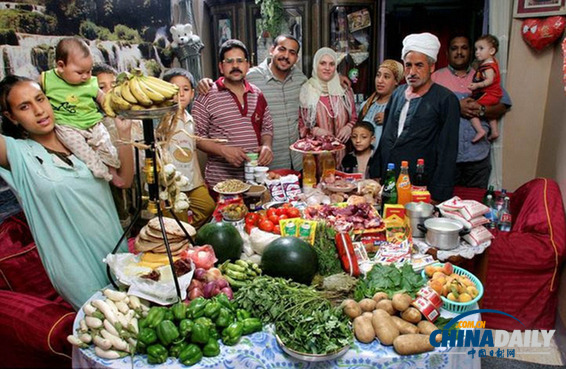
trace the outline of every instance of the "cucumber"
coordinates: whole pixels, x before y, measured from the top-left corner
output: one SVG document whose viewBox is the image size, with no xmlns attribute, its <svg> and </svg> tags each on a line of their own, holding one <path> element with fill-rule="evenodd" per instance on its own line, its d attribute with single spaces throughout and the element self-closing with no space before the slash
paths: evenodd
<svg viewBox="0 0 566 369">
<path fill-rule="evenodd" d="M 236 264 L 230 263 L 226 265 L 226 270 L 232 270 L 238 272 L 245 273 L 247 270 L 247 268 Z"/>
<path fill-rule="evenodd" d="M 227 269 L 226 272 L 226 276 L 228 276 L 232 278 L 233 279 L 241 281 L 249 279 L 247 275 L 244 273 L 236 271 L 229 269 Z"/>
</svg>

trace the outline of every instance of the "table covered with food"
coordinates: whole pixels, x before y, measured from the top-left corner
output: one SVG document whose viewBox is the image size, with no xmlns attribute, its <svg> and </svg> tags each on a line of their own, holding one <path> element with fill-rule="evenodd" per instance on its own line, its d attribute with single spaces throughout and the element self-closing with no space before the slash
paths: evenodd
<svg viewBox="0 0 566 369">
<path fill-rule="evenodd" d="M 69 340 L 74 346 L 73 363 L 75 367 L 184 367 L 194 365 L 204 367 L 429 367 L 442 368 L 479 367 L 479 358 L 467 355 L 466 350 L 438 344 L 444 328 L 458 330 L 452 319 L 459 314 L 476 309 L 483 295 L 483 284 L 473 273 L 450 263 L 440 251 L 468 257 L 481 253 L 490 244 L 491 234 L 485 227 L 490 207 L 455 197 L 436 206 L 432 206 L 426 187 L 420 185 L 397 199 L 390 185 L 363 178 L 363 174 L 339 172 L 332 164 L 334 154 L 345 147 L 332 137 L 319 139 L 308 138 L 295 143 L 292 148 L 322 166 L 321 174 L 275 170 L 246 163 L 246 182 L 230 178 L 212 187 L 217 199 L 213 220 L 197 230 L 178 218 L 155 217 L 142 227 L 127 253 L 110 253 L 104 260 L 116 282 L 102 291 L 97 291 L 78 313 Z M 152 205 L 176 212 L 188 208 L 176 183 L 182 178 L 164 157 L 156 156 L 163 166 L 158 175 L 159 189 Z M 431 248 L 437 249 L 437 260 L 427 250 Z M 476 314 L 465 319 L 479 321 L 481 316 Z"/>
</svg>

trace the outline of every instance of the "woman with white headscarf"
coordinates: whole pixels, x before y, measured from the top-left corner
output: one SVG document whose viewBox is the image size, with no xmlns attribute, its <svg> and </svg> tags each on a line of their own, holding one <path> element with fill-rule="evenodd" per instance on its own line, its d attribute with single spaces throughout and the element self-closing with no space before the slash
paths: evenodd
<svg viewBox="0 0 566 369">
<path fill-rule="evenodd" d="M 351 88 L 344 89 L 341 85 L 339 76 L 337 72 L 337 56 L 333 49 L 323 47 L 314 54 L 312 77 L 302 86 L 300 94 L 299 128 L 300 136 L 304 137 L 310 134 L 316 136 L 332 135 L 345 144 L 350 138 L 353 126 L 357 119 L 356 109 Z M 345 153 L 339 153 L 336 161 L 338 166 Z"/>
</svg>

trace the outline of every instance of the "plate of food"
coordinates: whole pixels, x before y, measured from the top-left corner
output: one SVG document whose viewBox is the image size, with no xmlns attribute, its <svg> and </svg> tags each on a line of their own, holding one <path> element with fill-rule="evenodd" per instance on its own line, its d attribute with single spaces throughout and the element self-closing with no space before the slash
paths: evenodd
<svg viewBox="0 0 566 369">
<path fill-rule="evenodd" d="M 338 151 L 345 149 L 345 145 L 338 140 L 334 136 L 326 135 L 328 136 L 308 137 L 304 138 L 297 141 L 289 147 L 291 150 L 307 154 L 319 154 Z"/>
<path fill-rule="evenodd" d="M 234 179 L 230 179 L 217 183 L 213 188 L 214 191 L 220 194 L 227 195 L 232 195 L 244 193 L 250 189 L 251 185 L 243 182 L 240 180 Z"/>
<path fill-rule="evenodd" d="M 357 185 L 349 181 L 343 180 L 337 180 L 332 183 L 325 183 L 324 181 L 323 185 L 325 189 L 334 192 L 350 192 L 357 189 Z"/>
<path fill-rule="evenodd" d="M 245 217 L 248 212 L 247 208 L 244 204 L 240 203 L 233 203 L 235 204 L 230 204 L 220 210 L 224 220 L 229 221 L 237 221 L 241 220 Z"/>
</svg>

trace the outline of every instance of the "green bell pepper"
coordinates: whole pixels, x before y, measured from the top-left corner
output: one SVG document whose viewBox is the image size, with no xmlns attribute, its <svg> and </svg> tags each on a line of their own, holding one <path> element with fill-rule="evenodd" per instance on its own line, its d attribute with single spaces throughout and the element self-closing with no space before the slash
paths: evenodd
<svg viewBox="0 0 566 369">
<path fill-rule="evenodd" d="M 151 307 L 146 318 L 146 326 L 150 328 L 155 328 L 164 320 L 167 309 L 163 307 Z"/>
<path fill-rule="evenodd" d="M 251 314 L 247 311 L 242 309 L 238 309 L 236 313 L 236 318 L 238 321 L 242 321 L 246 319 L 251 317 Z"/>
<path fill-rule="evenodd" d="M 179 338 L 180 334 L 176 326 L 172 321 L 168 320 L 164 320 L 156 327 L 156 333 L 159 340 L 165 347 L 169 345 Z"/>
<path fill-rule="evenodd" d="M 138 341 L 143 343 L 147 345 L 150 345 L 156 342 L 158 338 L 156 333 L 154 329 L 148 328 L 142 328 L 139 333 L 138 336 Z"/>
<path fill-rule="evenodd" d="M 210 331 L 215 330 L 216 328 L 214 323 L 210 318 L 204 317 L 200 317 L 193 322 L 198 323 L 199 323 L 206 326 Z"/>
<path fill-rule="evenodd" d="M 153 364 L 159 364 L 163 363 L 167 360 L 168 354 L 168 352 L 166 348 L 160 344 L 153 344 L 155 345 L 148 346 L 147 349 L 147 357 L 148 363 Z"/>
<path fill-rule="evenodd" d="M 184 319 L 180 321 L 179 326 L 179 331 L 182 337 L 187 338 L 190 334 L 192 331 L 194 323 L 192 320 L 188 319 Z"/>
<path fill-rule="evenodd" d="M 210 338 L 217 340 L 220 339 L 220 333 L 215 329 L 213 330 L 209 330 Z"/>
<path fill-rule="evenodd" d="M 173 321 L 174 319 L 174 315 L 171 309 L 167 308 L 165 308 L 165 313 L 164 320 L 168 320 Z"/>
<path fill-rule="evenodd" d="M 216 326 L 223 328 L 227 327 L 228 325 L 234 321 L 234 317 L 230 310 L 224 307 L 222 307 L 219 312 L 219 314 L 215 322 Z"/>
<path fill-rule="evenodd" d="M 243 331 L 243 322 L 237 321 L 232 323 L 222 331 L 222 340 L 225 345 L 235 345 L 239 340 L 242 335 Z"/>
<path fill-rule="evenodd" d="M 243 325 L 243 335 L 247 335 L 252 333 L 257 332 L 262 330 L 262 323 L 260 319 L 258 318 L 247 318 L 242 321 Z"/>
<path fill-rule="evenodd" d="M 177 358 L 178 358 L 181 352 L 188 344 L 187 342 L 183 341 L 175 343 L 169 347 L 169 356 L 171 356 Z"/>
<path fill-rule="evenodd" d="M 234 306 L 228 298 L 226 294 L 222 293 L 221 293 L 214 297 L 216 302 L 220 303 L 221 305 L 231 311 L 235 310 L 235 308 Z"/>
<path fill-rule="evenodd" d="M 138 329 L 142 330 L 140 329 L 147 327 L 148 323 L 147 319 L 146 318 L 142 318 L 138 320 Z"/>
<path fill-rule="evenodd" d="M 173 305 L 170 309 L 172 311 L 174 318 L 176 321 L 180 321 L 186 318 L 187 305 L 184 302 L 180 301 L 179 302 Z"/>
<path fill-rule="evenodd" d="M 135 351 L 136 354 L 145 354 L 147 351 L 147 345 L 143 342 L 140 340 L 138 340 L 136 344 Z"/>
<path fill-rule="evenodd" d="M 220 308 L 223 306 L 219 303 L 214 301 L 207 304 L 204 310 L 204 316 L 205 316 L 213 320 L 217 318 L 219 314 Z"/>
<path fill-rule="evenodd" d="M 204 310 L 209 301 L 203 297 L 199 297 L 193 300 L 192 300 L 187 310 L 187 318 L 190 318 L 195 319 L 204 316 Z"/>
<path fill-rule="evenodd" d="M 191 335 L 191 342 L 194 343 L 206 344 L 208 341 L 210 337 L 210 333 L 209 329 L 206 325 L 199 323 L 194 322 L 193 329 Z"/>
<path fill-rule="evenodd" d="M 197 363 L 202 359 L 203 355 L 202 351 L 197 345 L 193 344 L 188 344 L 180 353 L 179 357 L 179 361 L 184 365 L 189 366 L 193 365 Z"/>
<path fill-rule="evenodd" d="M 203 348 L 203 352 L 204 356 L 211 357 L 218 356 L 220 353 L 220 348 L 217 339 L 215 339 L 211 338 Z"/>
</svg>

